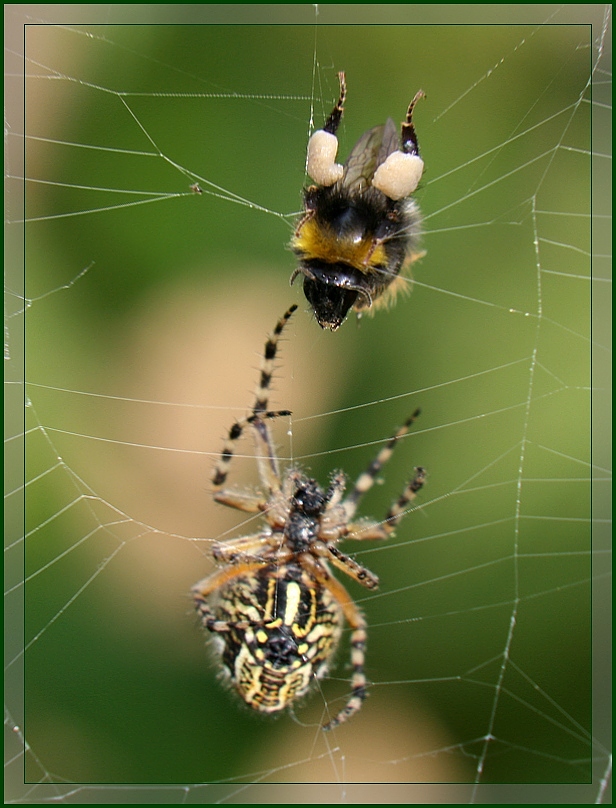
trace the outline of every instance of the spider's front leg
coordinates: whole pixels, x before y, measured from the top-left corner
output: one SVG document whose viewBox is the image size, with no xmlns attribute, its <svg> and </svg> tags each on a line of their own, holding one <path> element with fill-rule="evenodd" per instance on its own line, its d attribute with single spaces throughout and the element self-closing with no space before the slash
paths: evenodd
<svg viewBox="0 0 616 808">
<path fill-rule="evenodd" d="M 248 425 L 253 427 L 261 478 L 271 494 L 280 490 L 278 466 L 267 422 L 277 417 L 292 415 L 289 410 L 270 411 L 267 409 L 269 390 L 280 337 L 297 306 L 293 304 L 279 320 L 266 341 L 261 362 L 261 370 L 251 415 L 235 423 L 230 429 L 221 454 L 213 472 L 212 479 L 215 500 L 248 512 L 257 512 L 263 509 L 264 503 L 261 499 L 247 497 L 222 490 L 227 478 L 236 443 L 240 438 Z"/>
<path fill-rule="evenodd" d="M 388 537 L 403 515 L 405 505 L 413 499 L 423 484 L 426 476 L 425 469 L 419 467 L 415 469 L 415 476 L 407 486 L 395 505 L 391 507 L 382 526 L 372 522 L 351 522 L 359 502 L 365 493 L 371 489 L 377 476 L 384 465 L 390 458 L 398 442 L 407 432 L 420 413 L 418 408 L 385 444 L 365 471 L 358 478 L 353 489 L 342 504 L 345 509 L 348 526 L 347 538 L 360 539 L 383 539 Z"/>
<path fill-rule="evenodd" d="M 424 485 L 426 478 L 426 470 L 422 467 L 415 467 L 414 475 L 399 497 L 389 508 L 384 520 L 380 523 L 370 519 L 358 521 L 348 524 L 348 532 L 345 538 L 353 540 L 385 540 L 391 536 L 395 528 L 406 513 L 406 506 L 416 498 L 417 493 Z"/>
<path fill-rule="evenodd" d="M 267 454 L 266 459 L 272 466 L 272 476 L 265 475 L 270 488 L 277 488 L 277 474 L 276 459 L 271 448 L 271 442 L 266 420 L 292 414 L 289 410 L 280 410 L 278 411 L 262 411 L 235 423 L 230 429 L 219 459 L 212 475 L 212 483 L 214 491 L 214 497 L 217 501 L 248 512 L 257 512 L 263 509 L 261 499 L 254 497 L 244 496 L 231 491 L 223 491 L 235 449 L 235 445 L 242 435 L 245 428 L 250 425 L 254 427 L 258 446 L 261 441 L 266 448 Z"/>
</svg>

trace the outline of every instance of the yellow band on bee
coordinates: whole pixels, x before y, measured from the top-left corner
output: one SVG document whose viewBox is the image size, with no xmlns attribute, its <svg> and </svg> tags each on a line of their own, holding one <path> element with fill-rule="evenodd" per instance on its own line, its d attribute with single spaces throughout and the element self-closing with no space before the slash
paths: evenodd
<svg viewBox="0 0 616 808">
<path fill-rule="evenodd" d="M 295 236 L 292 243 L 292 248 L 306 259 L 315 259 L 330 263 L 343 263 L 367 274 L 377 266 L 381 267 L 387 264 L 387 257 L 383 244 L 379 242 L 375 247 L 373 238 L 366 237 L 356 241 L 350 238 L 346 239 L 337 238 L 330 229 L 319 224 L 315 219 L 311 218 L 304 222 Z"/>
</svg>

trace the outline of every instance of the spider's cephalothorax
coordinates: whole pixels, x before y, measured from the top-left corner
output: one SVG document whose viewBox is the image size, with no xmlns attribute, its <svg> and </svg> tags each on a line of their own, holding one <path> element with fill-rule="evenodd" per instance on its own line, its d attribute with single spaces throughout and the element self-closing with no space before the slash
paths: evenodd
<svg viewBox="0 0 616 808">
<path fill-rule="evenodd" d="M 268 422 L 290 412 L 267 410 L 268 390 L 280 335 L 296 307 L 292 307 L 280 320 L 266 342 L 256 400 L 250 415 L 232 426 L 212 478 L 216 501 L 248 513 L 263 514 L 264 524 L 257 533 L 213 545 L 213 557 L 224 566 L 193 587 L 193 597 L 204 626 L 213 633 L 226 675 L 246 704 L 263 713 L 274 713 L 289 707 L 324 676 L 340 638 L 345 619 L 351 629 L 351 691 L 345 706 L 323 727 L 328 730 L 341 723 L 359 709 L 366 694 L 364 663 L 367 627 L 363 615 L 341 583 L 331 574 L 330 563 L 370 590 L 379 586 L 376 576 L 336 548 L 339 540 L 387 539 L 424 483 L 426 470 L 419 467 L 382 522 L 354 518 L 359 500 L 369 489 L 398 442 L 407 432 L 419 411 L 415 412 L 384 446 L 345 497 L 345 474 L 336 471 L 326 489 L 298 470 L 290 470 L 281 477 Z M 247 426 L 252 429 L 264 493 L 255 495 L 224 488 L 236 443 Z"/>
<path fill-rule="evenodd" d="M 299 273 L 304 276 L 304 292 L 322 328 L 338 329 L 351 308 L 359 314 L 390 302 L 408 279 L 401 278 L 400 273 L 404 266 L 419 257 L 418 247 L 421 219 L 417 204 L 409 197 L 416 189 L 421 178 L 423 167 L 412 117 L 414 105 L 425 94 L 419 90 L 409 105 L 400 138 L 392 120 L 365 132 L 353 148 L 344 166 L 335 163 L 338 146 L 336 134 L 343 112 L 346 90 L 344 73 L 339 73 L 340 97 L 322 130 L 315 131 L 309 141 L 306 171 L 315 183 L 304 190 L 304 211 L 290 245 L 301 261 L 292 276 L 291 283 Z"/>
</svg>

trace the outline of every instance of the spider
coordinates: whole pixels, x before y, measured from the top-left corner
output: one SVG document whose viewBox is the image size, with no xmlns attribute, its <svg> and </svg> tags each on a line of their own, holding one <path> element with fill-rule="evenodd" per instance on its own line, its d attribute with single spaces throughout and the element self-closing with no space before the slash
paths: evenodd
<svg viewBox="0 0 616 808">
<path fill-rule="evenodd" d="M 269 387 L 281 333 L 297 306 L 293 306 L 281 317 L 266 343 L 253 413 L 232 425 L 212 477 L 215 501 L 248 513 L 262 513 L 265 521 L 257 533 L 213 544 L 213 558 L 225 565 L 192 587 L 194 602 L 204 627 L 211 632 L 227 678 L 248 706 L 262 713 L 273 714 L 291 706 L 325 675 L 340 638 L 345 618 L 351 629 L 351 692 L 346 704 L 322 729 L 331 730 L 359 710 L 366 695 L 367 682 L 364 667 L 367 634 L 365 618 L 344 587 L 330 572 L 330 564 L 372 591 L 378 586 L 378 577 L 338 549 L 337 543 L 344 539 L 367 540 L 388 539 L 423 484 L 427 473 L 420 466 L 382 522 L 366 519 L 354 520 L 358 502 L 371 487 L 397 444 L 420 413 L 417 409 L 384 445 L 367 469 L 359 477 L 345 498 L 345 474 L 335 471 L 326 490 L 318 482 L 295 468 L 281 476 L 268 421 L 291 413 L 287 410 L 271 411 L 267 409 Z M 246 428 L 251 428 L 255 442 L 259 472 L 265 495 L 255 495 L 224 488 L 237 441 Z"/>
</svg>

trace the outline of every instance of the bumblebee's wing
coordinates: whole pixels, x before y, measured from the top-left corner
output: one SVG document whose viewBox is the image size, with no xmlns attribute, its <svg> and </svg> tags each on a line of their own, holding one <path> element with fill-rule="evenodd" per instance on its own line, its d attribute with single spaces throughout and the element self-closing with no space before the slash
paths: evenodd
<svg viewBox="0 0 616 808">
<path fill-rule="evenodd" d="M 399 132 L 393 120 L 389 118 L 385 125 L 380 149 L 378 154 L 376 166 L 378 168 L 386 159 L 389 155 L 400 148 L 400 139 Z"/>
<path fill-rule="evenodd" d="M 341 186 L 350 190 L 361 191 L 368 185 L 378 167 L 386 158 L 389 154 L 399 148 L 399 138 L 394 122 L 389 118 L 385 124 L 375 127 L 365 132 L 356 143 L 344 165 L 344 173 L 340 182 Z"/>
</svg>

